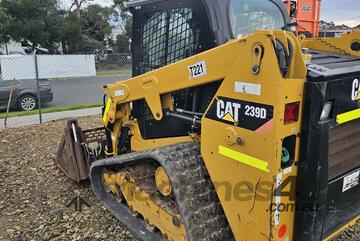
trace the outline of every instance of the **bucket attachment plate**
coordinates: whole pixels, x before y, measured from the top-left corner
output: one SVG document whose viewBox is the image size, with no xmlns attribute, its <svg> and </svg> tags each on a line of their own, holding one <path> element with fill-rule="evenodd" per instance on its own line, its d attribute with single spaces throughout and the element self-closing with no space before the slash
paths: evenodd
<svg viewBox="0 0 360 241">
<path fill-rule="evenodd" d="M 104 128 L 100 128 L 88 130 L 82 130 L 78 125 L 77 120 L 69 120 L 65 129 L 65 133 L 61 140 L 56 161 L 58 168 L 72 180 L 78 182 L 85 180 L 89 178 L 89 171 L 91 162 L 95 160 L 103 155 L 103 148 L 105 145 L 106 137 Z"/>
</svg>

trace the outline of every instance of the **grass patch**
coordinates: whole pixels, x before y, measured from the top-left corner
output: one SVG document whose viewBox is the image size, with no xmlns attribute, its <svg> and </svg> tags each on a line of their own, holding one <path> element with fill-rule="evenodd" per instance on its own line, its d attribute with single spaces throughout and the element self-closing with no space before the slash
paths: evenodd
<svg viewBox="0 0 360 241">
<path fill-rule="evenodd" d="M 96 104 L 86 104 L 72 105 L 56 107 L 43 108 L 42 111 L 43 114 L 48 113 L 59 112 L 71 110 L 76 110 L 80 109 L 97 107 L 101 107 L 103 105 L 100 103 Z M 39 113 L 39 111 L 38 110 L 34 110 L 32 111 L 27 111 L 13 112 L 9 112 L 8 114 L 8 118 L 13 117 L 18 117 L 22 116 L 35 115 Z M 0 113 L 0 119 L 4 119 L 6 115 L 6 113 Z"/>
<path fill-rule="evenodd" d="M 116 76 L 127 75 L 131 75 L 132 72 L 130 71 L 98 71 L 97 74 L 98 77 L 105 76 Z"/>
</svg>

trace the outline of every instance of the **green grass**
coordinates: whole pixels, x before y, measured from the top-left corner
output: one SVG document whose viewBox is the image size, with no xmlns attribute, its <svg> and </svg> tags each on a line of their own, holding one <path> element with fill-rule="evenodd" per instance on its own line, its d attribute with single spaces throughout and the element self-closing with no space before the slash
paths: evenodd
<svg viewBox="0 0 360 241">
<path fill-rule="evenodd" d="M 56 107 L 43 108 L 42 111 L 43 115 L 44 113 L 63 112 L 61 111 L 75 110 L 87 108 L 99 107 L 103 105 L 100 103 L 96 104 L 86 104 L 72 105 Z M 8 113 L 8 117 L 18 117 L 22 116 L 35 115 L 39 113 L 39 111 L 38 110 L 35 110 L 31 111 L 26 111 L 14 112 L 10 112 Z M 0 119 L 4 119 L 6 115 L 6 113 L 0 113 Z"/>
<path fill-rule="evenodd" d="M 131 71 L 98 71 L 97 74 L 98 77 L 107 76 L 116 76 L 127 75 L 131 75 Z"/>
</svg>

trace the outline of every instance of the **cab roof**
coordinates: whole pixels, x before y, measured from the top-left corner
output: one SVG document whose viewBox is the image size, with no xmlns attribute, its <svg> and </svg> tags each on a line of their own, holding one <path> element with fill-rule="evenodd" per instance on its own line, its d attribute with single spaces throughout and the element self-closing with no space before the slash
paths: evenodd
<svg viewBox="0 0 360 241">
<path fill-rule="evenodd" d="M 216 42 L 220 45 L 228 41 L 231 37 L 230 30 L 228 24 L 228 18 L 226 17 L 228 14 L 228 7 L 231 0 L 190 0 L 193 1 L 201 1 L 205 8 L 208 15 L 208 20 L 211 28 L 215 36 Z M 133 8 L 137 6 L 152 4 L 163 2 L 172 1 L 174 2 L 179 1 L 181 2 L 181 0 L 129 0 L 128 7 Z M 283 0 L 267 0 L 272 2 L 279 7 L 279 9 L 282 13 L 285 19 L 285 22 L 289 23 L 288 13 L 282 1 Z"/>
</svg>

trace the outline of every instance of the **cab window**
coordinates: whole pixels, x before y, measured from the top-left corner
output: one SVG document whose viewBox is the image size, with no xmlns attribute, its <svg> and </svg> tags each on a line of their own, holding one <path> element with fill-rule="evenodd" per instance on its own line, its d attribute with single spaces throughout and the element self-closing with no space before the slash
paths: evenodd
<svg viewBox="0 0 360 241">
<path fill-rule="evenodd" d="M 199 45 L 199 40 L 200 26 L 196 16 L 190 8 L 182 8 L 178 9 L 171 9 L 147 14 L 145 17 L 141 47 L 141 55 L 140 72 L 143 73 L 165 66 L 191 56 L 195 54 Z"/>
<path fill-rule="evenodd" d="M 230 5 L 229 11 L 231 27 L 233 35 L 236 38 L 242 35 L 248 34 L 256 30 L 280 30 L 285 28 L 285 19 L 279 7 L 274 3 L 268 0 L 231 0 Z"/>
</svg>

